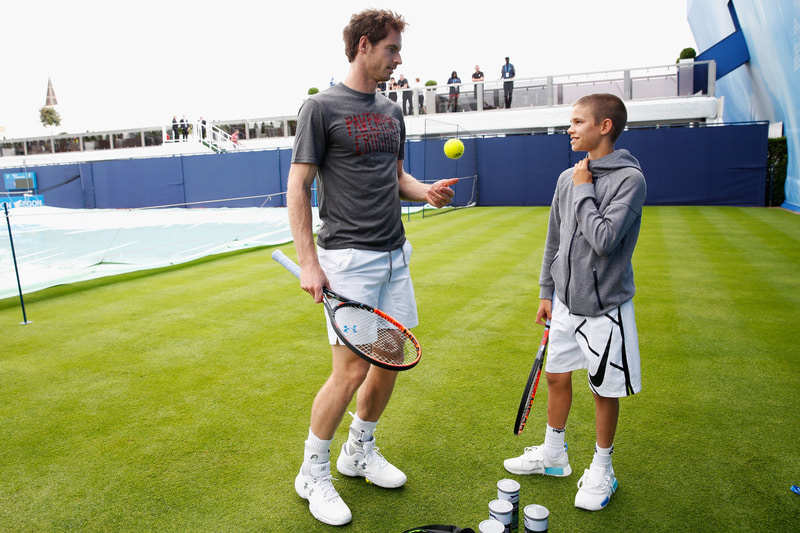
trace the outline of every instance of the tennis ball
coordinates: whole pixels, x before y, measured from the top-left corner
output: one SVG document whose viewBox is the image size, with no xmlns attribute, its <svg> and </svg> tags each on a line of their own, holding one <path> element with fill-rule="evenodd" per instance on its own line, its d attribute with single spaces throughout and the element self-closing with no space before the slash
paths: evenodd
<svg viewBox="0 0 800 533">
<path fill-rule="evenodd" d="M 444 152 L 447 157 L 453 159 L 458 159 L 463 155 L 464 151 L 464 146 L 463 142 L 459 139 L 449 139 L 444 145 Z"/>
</svg>

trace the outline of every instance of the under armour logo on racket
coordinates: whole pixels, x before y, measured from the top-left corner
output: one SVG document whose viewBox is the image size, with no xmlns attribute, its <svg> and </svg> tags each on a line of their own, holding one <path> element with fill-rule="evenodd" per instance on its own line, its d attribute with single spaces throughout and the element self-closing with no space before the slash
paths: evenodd
<svg viewBox="0 0 800 533">
<path fill-rule="evenodd" d="M 341 326 L 342 330 L 345 334 L 350 333 L 356 334 L 357 333 L 357 324 L 351 325 L 353 326 L 343 325 Z"/>
</svg>

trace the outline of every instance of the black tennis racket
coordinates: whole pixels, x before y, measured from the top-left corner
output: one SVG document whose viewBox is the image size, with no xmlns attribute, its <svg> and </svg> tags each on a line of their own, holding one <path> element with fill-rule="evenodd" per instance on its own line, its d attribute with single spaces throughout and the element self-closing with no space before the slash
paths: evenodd
<svg viewBox="0 0 800 533">
<path fill-rule="evenodd" d="M 519 436 L 525 427 L 534 399 L 543 366 L 549 338 L 550 321 L 547 320 L 540 345 L 531 370 L 529 376 L 519 407 L 514 426 L 514 433 Z"/>
<path fill-rule="evenodd" d="M 410 331 L 388 315 L 367 305 L 344 297 L 324 287 L 323 292 L 323 302 L 333 327 L 339 339 L 356 354 L 372 364 L 385 369 L 397 371 L 407 370 L 414 367 L 421 359 L 421 349 L 417 340 Z M 301 268 L 280 250 L 275 250 L 271 257 L 299 279 Z"/>
</svg>

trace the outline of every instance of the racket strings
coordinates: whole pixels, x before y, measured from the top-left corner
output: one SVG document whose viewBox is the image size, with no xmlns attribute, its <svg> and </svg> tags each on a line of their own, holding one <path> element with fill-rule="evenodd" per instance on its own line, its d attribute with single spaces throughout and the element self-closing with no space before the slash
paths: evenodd
<svg viewBox="0 0 800 533">
<path fill-rule="evenodd" d="M 418 349 L 411 336 L 406 331 L 373 311 L 358 306 L 342 305 L 334 310 L 334 321 L 338 328 L 349 342 L 371 358 L 393 366 L 403 366 L 412 362 L 418 357 Z"/>
</svg>

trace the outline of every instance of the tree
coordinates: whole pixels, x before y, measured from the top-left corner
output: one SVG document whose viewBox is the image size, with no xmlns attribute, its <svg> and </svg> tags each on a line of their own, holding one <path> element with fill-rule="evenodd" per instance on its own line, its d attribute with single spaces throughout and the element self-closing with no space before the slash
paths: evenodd
<svg viewBox="0 0 800 533">
<path fill-rule="evenodd" d="M 682 50 L 678 59 L 676 63 L 684 59 L 692 59 L 696 58 L 697 54 L 695 48 L 687 47 Z"/>
<path fill-rule="evenodd" d="M 52 107 L 48 106 L 44 106 L 39 110 L 40 114 L 40 120 L 45 127 L 50 126 L 59 126 L 61 123 L 61 118 L 58 112 Z"/>
</svg>

